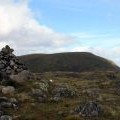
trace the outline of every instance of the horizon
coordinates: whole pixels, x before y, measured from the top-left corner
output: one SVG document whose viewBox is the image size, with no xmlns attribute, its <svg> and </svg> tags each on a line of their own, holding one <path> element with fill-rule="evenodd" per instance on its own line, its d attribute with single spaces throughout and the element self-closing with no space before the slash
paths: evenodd
<svg viewBox="0 0 120 120">
<path fill-rule="evenodd" d="M 15 55 L 22 55 L 38 53 L 47 53 L 47 54 L 51 53 L 72 52 L 89 52 L 94 54 L 105 58 L 111 60 L 119 66 L 120 66 L 120 37 L 119 33 L 120 29 L 120 21 L 119 23 L 120 17 L 119 13 L 120 11 L 120 1 L 116 0 L 97 0 L 99 1 L 91 0 L 84 0 L 86 1 L 78 0 L 73 1 L 71 0 L 60 1 L 56 0 L 3 0 L 5 1 L 0 0 L 0 48 L 4 47 L 7 44 L 15 50 Z"/>
</svg>

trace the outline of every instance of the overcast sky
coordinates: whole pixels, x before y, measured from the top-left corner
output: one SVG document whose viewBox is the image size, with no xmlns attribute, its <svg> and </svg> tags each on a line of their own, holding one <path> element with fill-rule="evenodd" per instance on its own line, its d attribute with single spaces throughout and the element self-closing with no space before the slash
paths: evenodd
<svg viewBox="0 0 120 120">
<path fill-rule="evenodd" d="M 34 53 L 50 53 L 75 51 L 79 52 L 83 51 L 87 52 L 91 52 L 95 54 L 109 59 L 113 61 L 120 66 L 120 0 L 63 0 L 7 0 L 0 0 L 0 49 L 7 44 L 15 49 L 15 54 L 20 55 Z"/>
</svg>

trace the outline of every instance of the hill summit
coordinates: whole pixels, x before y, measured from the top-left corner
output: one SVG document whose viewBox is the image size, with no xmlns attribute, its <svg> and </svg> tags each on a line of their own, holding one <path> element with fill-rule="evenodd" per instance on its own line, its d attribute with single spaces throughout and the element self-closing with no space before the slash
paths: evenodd
<svg viewBox="0 0 120 120">
<path fill-rule="evenodd" d="M 78 72 L 95 71 L 114 71 L 119 70 L 119 67 L 108 60 L 104 58 L 97 56 L 91 53 L 85 52 L 67 52 L 69 53 L 65 53 L 47 54 L 35 54 L 20 56 L 19 58 L 22 62 L 26 64 L 26 65 L 31 71 L 36 73 L 43 72 L 53 72 L 57 71 L 70 72 Z"/>
</svg>

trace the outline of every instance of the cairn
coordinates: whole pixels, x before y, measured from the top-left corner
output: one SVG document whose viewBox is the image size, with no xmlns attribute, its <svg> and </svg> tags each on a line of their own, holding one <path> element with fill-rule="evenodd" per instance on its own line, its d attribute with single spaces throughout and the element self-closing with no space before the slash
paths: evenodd
<svg viewBox="0 0 120 120">
<path fill-rule="evenodd" d="M 19 73 L 25 70 L 27 70 L 27 69 L 24 64 L 23 65 L 13 53 L 15 51 L 7 45 L 0 51 L 0 72 L 7 73 L 9 75 L 14 75 Z"/>
</svg>

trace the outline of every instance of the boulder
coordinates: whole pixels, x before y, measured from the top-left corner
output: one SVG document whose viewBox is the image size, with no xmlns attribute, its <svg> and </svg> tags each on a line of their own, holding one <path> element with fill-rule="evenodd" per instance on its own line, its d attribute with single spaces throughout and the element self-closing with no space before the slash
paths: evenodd
<svg viewBox="0 0 120 120">
<path fill-rule="evenodd" d="M 10 75 L 10 78 L 17 83 L 21 83 L 19 84 L 26 82 L 28 79 L 29 81 L 30 73 L 30 72 L 26 70 L 25 70 L 21 72 L 16 75 Z"/>
<path fill-rule="evenodd" d="M 12 86 L 7 86 L 2 88 L 2 93 L 6 95 L 7 94 L 11 95 L 15 93 L 15 88 Z"/>
</svg>

